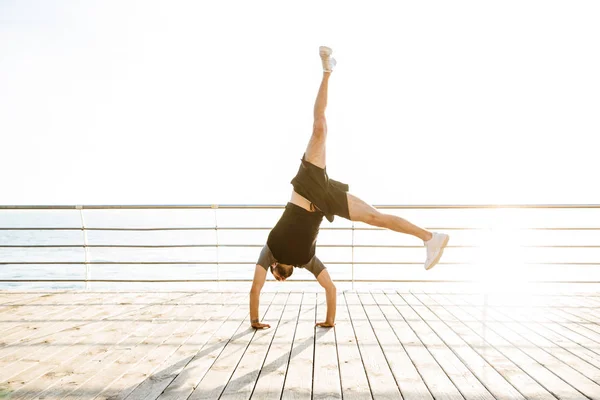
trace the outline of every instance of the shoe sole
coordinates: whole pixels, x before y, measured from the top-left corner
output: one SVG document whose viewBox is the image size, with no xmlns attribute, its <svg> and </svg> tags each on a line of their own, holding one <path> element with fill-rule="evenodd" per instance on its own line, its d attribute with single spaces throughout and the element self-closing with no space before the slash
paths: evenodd
<svg viewBox="0 0 600 400">
<path fill-rule="evenodd" d="M 333 53 L 332 49 L 326 46 L 320 46 L 319 48 L 319 52 L 320 56 L 322 54 L 329 56 Z"/>
<path fill-rule="evenodd" d="M 439 261 L 443 253 L 445 248 L 447 245 L 449 241 L 449 236 L 447 236 L 443 243 L 441 247 L 441 249 L 437 256 L 428 268 L 424 268 L 427 270 L 429 270 L 433 268 Z"/>
</svg>

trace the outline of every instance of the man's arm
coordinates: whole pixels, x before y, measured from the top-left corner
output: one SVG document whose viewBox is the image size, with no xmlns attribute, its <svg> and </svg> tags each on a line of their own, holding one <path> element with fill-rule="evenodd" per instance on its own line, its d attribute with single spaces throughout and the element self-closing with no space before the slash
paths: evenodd
<svg viewBox="0 0 600 400">
<path fill-rule="evenodd" d="M 256 265 L 252 286 L 250 293 L 250 314 L 251 326 L 256 329 L 270 328 L 270 325 L 266 324 L 261 324 L 259 317 L 259 307 L 260 295 L 261 291 L 266 279 L 267 272 L 261 265 Z"/>
<path fill-rule="evenodd" d="M 326 321 L 315 324 L 318 326 L 325 327 L 331 327 L 335 326 L 336 306 L 336 288 L 331 279 L 329 274 L 326 269 L 321 271 L 317 277 L 317 280 L 321 286 L 325 289 L 326 293 L 327 310 Z"/>
</svg>

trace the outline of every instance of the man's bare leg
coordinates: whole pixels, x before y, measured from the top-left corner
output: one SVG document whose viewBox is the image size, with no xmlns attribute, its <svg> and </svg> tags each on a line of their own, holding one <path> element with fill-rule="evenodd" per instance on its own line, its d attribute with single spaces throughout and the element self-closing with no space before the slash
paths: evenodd
<svg viewBox="0 0 600 400">
<path fill-rule="evenodd" d="M 400 217 L 380 212 L 362 200 L 350 194 L 347 194 L 349 210 L 349 216 L 352 221 L 358 221 L 366 223 L 370 225 L 380 227 L 415 236 L 423 240 L 427 251 L 427 257 L 425 263 L 425 269 L 429 270 L 438 263 L 449 240 L 449 236 L 443 233 L 431 232 L 419 227 Z"/>
<path fill-rule="evenodd" d="M 430 240 L 433 236 L 431 232 L 419 227 L 400 217 L 393 215 L 382 213 L 373 207 L 357 197 L 347 193 L 350 218 L 353 221 L 358 221 L 366 223 L 373 226 L 381 227 L 402 233 L 411 235 L 419 238 L 424 241 Z"/>
<path fill-rule="evenodd" d="M 321 48 L 320 54 L 323 61 L 323 66 L 324 70 L 322 79 L 314 106 L 314 117 L 313 132 L 305 154 L 305 159 L 309 162 L 321 168 L 325 168 L 326 164 L 326 147 L 327 127 L 325 115 L 325 111 L 327 106 L 328 90 L 328 84 L 331 73 L 331 68 L 327 68 L 329 65 L 328 61 L 331 56 L 331 50 L 328 48 Z M 348 194 L 348 199 L 350 216 L 353 221 L 361 221 L 373 225 L 412 235 L 421 238 L 424 242 L 432 238 L 432 233 L 417 226 L 402 218 L 392 215 L 381 213 L 374 208 L 355 196 Z"/>
<path fill-rule="evenodd" d="M 325 168 L 326 164 L 326 148 L 327 126 L 325 115 L 325 111 L 327 106 L 328 90 L 328 84 L 331 73 L 331 49 L 324 47 L 320 48 L 320 55 L 323 62 L 323 66 L 324 70 L 322 79 L 314 106 L 314 116 L 313 131 L 305 153 L 305 160 L 321 168 Z"/>
</svg>

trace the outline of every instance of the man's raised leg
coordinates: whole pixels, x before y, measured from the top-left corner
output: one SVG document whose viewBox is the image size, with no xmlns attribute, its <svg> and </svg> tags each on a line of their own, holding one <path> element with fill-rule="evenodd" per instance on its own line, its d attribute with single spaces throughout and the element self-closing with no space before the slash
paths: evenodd
<svg viewBox="0 0 600 400">
<path fill-rule="evenodd" d="M 313 132 L 305 153 L 305 160 L 321 168 L 325 168 L 326 164 L 326 147 L 327 127 L 325 115 L 325 111 L 327 106 L 328 88 L 328 83 L 335 61 L 331 56 L 332 50 L 326 47 L 320 47 L 320 55 L 323 66 L 323 75 L 322 79 L 314 106 L 314 115 Z"/>
<path fill-rule="evenodd" d="M 419 227 L 400 217 L 394 215 L 382 213 L 377 210 L 373 207 L 357 197 L 348 193 L 347 196 L 348 200 L 349 216 L 352 221 L 358 221 L 366 223 L 370 225 L 380 227 L 407 234 L 417 237 L 424 241 L 427 251 L 427 258 L 425 264 L 425 269 L 430 269 L 438 262 L 449 239 L 448 235 L 443 233 L 431 232 Z"/>
<path fill-rule="evenodd" d="M 353 221 L 363 222 L 370 225 L 380 227 L 407 234 L 417 237 L 424 241 L 428 241 L 432 238 L 433 234 L 429 231 L 419 227 L 400 217 L 394 215 L 382 213 L 370 205 L 354 195 L 347 193 L 350 219 Z"/>
</svg>

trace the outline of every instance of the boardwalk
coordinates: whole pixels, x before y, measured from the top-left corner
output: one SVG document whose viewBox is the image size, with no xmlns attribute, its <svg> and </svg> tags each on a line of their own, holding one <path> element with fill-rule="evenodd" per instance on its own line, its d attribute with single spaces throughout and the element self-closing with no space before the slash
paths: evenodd
<svg viewBox="0 0 600 400">
<path fill-rule="evenodd" d="M 427 399 L 600 399 L 600 297 L 599 293 L 516 296 L 487 295 L 465 292 L 442 292 L 379 291 L 375 292 L 339 292 L 336 329 L 313 328 L 325 315 L 325 297 L 319 293 L 262 293 L 261 316 L 273 328 L 261 331 L 249 330 L 247 294 L 226 292 L 176 292 L 170 293 L 116 292 L 74 292 L 22 293 L 0 292 L 0 398 L 21 399 Z"/>
</svg>

